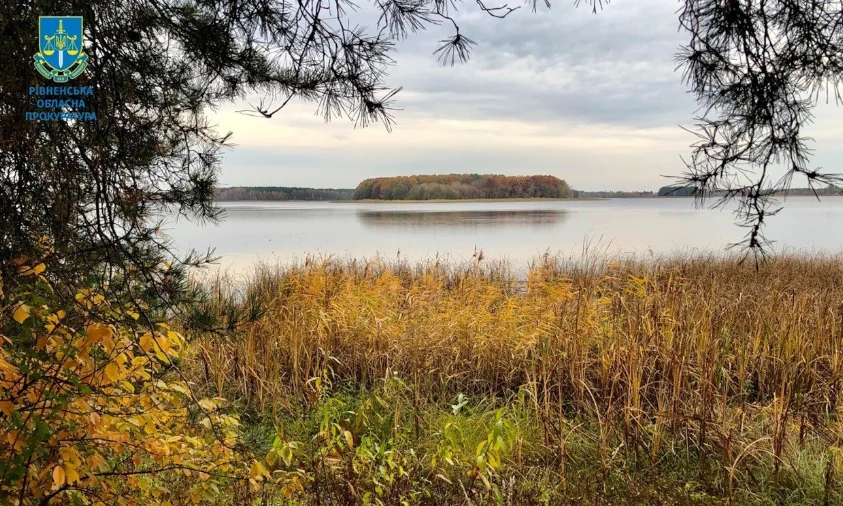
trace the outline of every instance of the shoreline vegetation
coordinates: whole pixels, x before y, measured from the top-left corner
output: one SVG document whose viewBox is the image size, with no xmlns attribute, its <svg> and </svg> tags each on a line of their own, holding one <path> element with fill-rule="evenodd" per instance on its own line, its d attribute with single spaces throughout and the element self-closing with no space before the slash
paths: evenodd
<svg viewBox="0 0 843 506">
<path fill-rule="evenodd" d="M 558 504 L 659 505 L 840 504 L 843 500 L 843 338 L 843 256 L 800 255 L 772 257 L 757 270 L 739 257 L 690 256 L 646 259 L 589 257 L 577 261 L 544 256 L 533 261 L 526 278 L 515 275 L 508 264 L 477 259 L 460 265 L 437 259 L 415 263 L 377 259 L 364 261 L 311 258 L 281 267 L 261 266 L 244 285 L 220 277 L 208 285 L 212 299 L 225 300 L 236 294 L 244 305 L 260 305 L 260 316 L 232 340 L 210 335 L 193 335 L 181 369 L 200 395 L 227 400 L 222 412 L 239 412 L 244 446 L 257 455 L 267 455 L 260 465 L 270 477 L 259 491 L 235 485 L 227 492 L 247 504 L 334 504 L 525 505 Z"/>
<path fill-rule="evenodd" d="M 467 202 L 475 203 L 478 202 L 488 202 L 492 203 L 499 202 L 530 202 L 553 201 L 585 201 L 606 200 L 598 198 L 577 198 L 573 197 L 565 198 L 551 198 L 531 197 L 529 198 L 487 198 L 465 199 L 434 199 L 412 200 L 408 199 L 396 200 L 368 199 L 350 200 L 339 200 L 334 202 L 339 203 L 376 203 L 391 204 L 414 203 L 444 203 Z"/>
<path fill-rule="evenodd" d="M 355 189 L 262 186 L 258 187 L 238 186 L 217 189 L 215 199 L 219 202 L 274 201 L 305 201 L 360 202 L 370 203 L 379 202 L 431 203 L 444 202 L 486 202 L 560 200 L 598 200 L 620 198 L 661 198 L 694 197 L 693 187 L 665 186 L 656 191 L 586 191 L 571 189 L 564 180 L 553 179 L 559 181 L 563 186 L 552 189 L 553 181 L 548 180 L 551 186 L 540 189 L 528 182 L 514 192 L 514 196 L 499 196 L 503 190 L 498 190 L 498 196 L 470 196 L 481 191 L 458 182 L 454 185 L 466 193 L 461 194 L 452 188 L 449 199 L 447 185 L 440 183 L 428 183 L 412 184 L 400 178 L 377 178 L 364 181 Z M 835 188 L 792 188 L 786 193 L 777 191 L 776 196 L 841 196 L 843 192 Z M 470 182 L 490 177 L 497 178 L 497 183 L 482 183 L 478 186 L 501 184 L 508 176 L 483 176 L 475 175 L 424 176 L 408 176 L 407 179 L 425 177 L 437 178 L 446 177 L 466 178 Z M 375 182 L 382 179 L 388 181 L 390 198 L 380 198 L 380 182 L 378 186 L 377 197 L 373 197 Z M 399 186 L 398 198 L 394 198 L 392 186 Z M 725 194 L 721 191 L 715 191 L 709 196 L 715 198 Z M 522 178 L 538 177 L 547 178 L 553 176 L 523 176 Z M 534 193 L 555 196 L 529 196 Z M 490 191 L 488 195 L 496 194 Z"/>
<path fill-rule="evenodd" d="M 215 196 L 215 201 L 331 201 L 348 200 L 352 197 L 354 190 L 350 189 L 290 187 L 262 186 L 258 187 L 239 186 L 233 187 L 217 188 Z"/>
</svg>

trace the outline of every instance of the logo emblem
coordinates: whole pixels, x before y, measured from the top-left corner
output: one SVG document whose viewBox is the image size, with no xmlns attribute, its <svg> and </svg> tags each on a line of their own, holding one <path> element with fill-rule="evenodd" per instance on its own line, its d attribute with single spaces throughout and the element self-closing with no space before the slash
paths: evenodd
<svg viewBox="0 0 843 506">
<path fill-rule="evenodd" d="M 34 55 L 35 67 L 41 75 L 58 83 L 63 83 L 75 78 L 87 67 L 87 56 L 83 50 L 83 21 L 81 16 L 41 16 L 39 20 L 39 53 Z"/>
</svg>

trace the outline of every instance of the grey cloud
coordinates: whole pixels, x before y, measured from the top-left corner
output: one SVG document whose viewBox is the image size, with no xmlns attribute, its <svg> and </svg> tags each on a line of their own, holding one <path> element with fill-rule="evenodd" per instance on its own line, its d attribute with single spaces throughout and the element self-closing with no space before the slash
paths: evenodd
<svg viewBox="0 0 843 506">
<path fill-rule="evenodd" d="M 502 21 L 474 11 L 457 17 L 462 32 L 477 42 L 470 62 L 451 68 L 439 68 L 432 53 L 441 38 L 450 33 L 445 25 L 414 35 L 399 45 L 396 65 L 388 82 L 394 86 L 403 86 L 406 91 L 398 100 L 404 114 L 415 116 L 455 116 L 461 119 L 518 119 L 528 121 L 550 121 L 558 119 L 573 119 L 589 123 L 606 123 L 648 127 L 689 122 L 695 107 L 692 98 L 686 94 L 672 58 L 683 41 L 684 34 L 677 32 L 677 17 L 670 3 L 663 0 L 637 0 L 632 2 L 614 4 L 596 15 L 564 4 L 549 12 L 518 11 Z"/>
</svg>

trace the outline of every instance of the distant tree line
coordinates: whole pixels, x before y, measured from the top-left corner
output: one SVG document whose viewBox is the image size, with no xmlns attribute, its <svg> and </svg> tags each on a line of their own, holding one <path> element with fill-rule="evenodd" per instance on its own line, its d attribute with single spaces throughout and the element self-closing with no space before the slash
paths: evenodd
<svg viewBox="0 0 843 506">
<path fill-rule="evenodd" d="M 216 201 L 326 201 L 360 199 L 401 200 L 435 200 L 530 198 L 646 198 L 668 196 L 694 196 L 694 188 L 690 186 L 665 186 L 656 191 L 592 191 L 572 190 L 564 180 L 551 176 L 510 176 L 466 174 L 391 177 L 367 179 L 355 189 L 328 189 L 293 187 L 234 187 L 217 189 Z M 841 191 L 833 187 L 820 188 L 792 188 L 786 193 L 791 196 L 816 195 L 822 196 L 843 195 Z M 714 190 L 713 195 L 720 194 Z"/>
<path fill-rule="evenodd" d="M 355 190 L 353 196 L 354 200 L 365 199 L 390 200 L 427 200 L 442 199 L 449 200 L 472 199 L 544 198 L 573 198 L 574 194 L 569 185 L 563 180 L 553 176 L 517 176 L 466 174 L 449 174 L 445 175 L 422 175 L 386 177 L 367 179 L 360 183 Z"/>
<path fill-rule="evenodd" d="M 351 200 L 354 189 L 324 189 L 293 187 L 232 187 L 218 189 L 216 195 L 216 201 L 256 201 L 260 200 L 273 201 L 290 201 L 294 200 L 307 201 Z"/>
<path fill-rule="evenodd" d="M 831 185 L 821 188 L 817 187 L 813 188 L 793 188 L 776 190 L 772 195 L 805 196 L 824 196 L 843 195 L 843 191 Z M 692 186 L 683 186 L 666 186 L 659 189 L 658 196 L 696 196 L 698 191 L 696 187 Z M 726 190 L 718 190 L 710 190 L 709 195 L 718 196 L 726 194 Z"/>
<path fill-rule="evenodd" d="M 642 198 L 655 197 L 656 193 L 652 191 L 588 191 L 574 190 L 574 194 L 575 198 Z"/>
<path fill-rule="evenodd" d="M 696 193 L 696 188 L 693 186 L 663 186 L 658 191 L 658 196 L 694 196 Z"/>
<path fill-rule="evenodd" d="M 824 196 L 843 195 L 843 190 L 830 185 L 824 188 L 791 188 L 786 191 L 781 190 L 776 193 L 778 195 L 786 194 L 790 196 L 798 195 L 807 196 L 814 196 L 812 195 Z"/>
</svg>

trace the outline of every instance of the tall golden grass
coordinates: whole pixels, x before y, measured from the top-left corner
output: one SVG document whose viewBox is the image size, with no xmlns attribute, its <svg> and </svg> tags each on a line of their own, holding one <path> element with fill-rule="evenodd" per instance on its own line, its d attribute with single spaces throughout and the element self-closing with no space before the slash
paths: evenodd
<svg viewBox="0 0 843 506">
<path fill-rule="evenodd" d="M 815 255 L 775 257 L 757 269 L 736 259 L 699 256 L 641 260 L 592 258 L 576 261 L 545 257 L 536 260 L 522 276 L 505 264 L 477 261 L 459 266 L 437 261 L 419 262 L 310 260 L 288 266 L 260 268 L 242 290 L 263 302 L 265 313 L 237 339 L 201 338 L 194 345 L 193 377 L 212 385 L 223 396 L 261 411 L 282 409 L 293 400 L 311 396 L 314 380 L 360 387 L 397 372 L 420 398 L 434 402 L 461 393 L 503 398 L 527 391 L 546 443 L 558 449 L 564 467 L 564 443 L 576 417 L 591 419 L 604 459 L 611 459 L 613 440 L 656 461 L 679 450 L 697 452 L 702 460 L 718 455 L 729 478 L 759 451 L 771 454 L 777 475 L 789 447 L 819 443 L 833 457 L 840 445 L 841 374 L 843 370 L 843 257 Z M 222 293 L 233 287 L 220 279 L 214 288 Z"/>
</svg>

